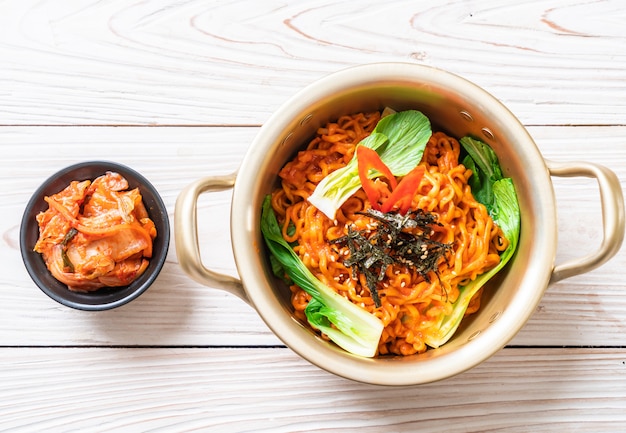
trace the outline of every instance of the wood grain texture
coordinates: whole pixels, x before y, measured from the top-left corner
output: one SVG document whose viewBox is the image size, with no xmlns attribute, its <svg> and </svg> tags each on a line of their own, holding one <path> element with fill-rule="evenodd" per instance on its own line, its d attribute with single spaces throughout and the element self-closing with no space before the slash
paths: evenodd
<svg viewBox="0 0 626 433">
<path fill-rule="evenodd" d="M 303 2 L 263 1 L 147 1 L 63 1 L 8 0 L 1 3 L 4 13 L 0 14 L 0 124 L 31 124 L 230 125 L 261 124 L 283 102 L 301 88 L 323 75 L 357 64 L 386 61 L 399 61 L 431 65 L 455 72 L 479 84 L 503 101 L 527 125 L 605 125 L 624 124 L 626 113 L 626 89 L 622 82 L 626 71 L 626 33 L 622 30 L 626 12 L 621 0 L 576 2 L 569 0 L 521 3 L 516 0 L 471 2 L 448 0 L 435 3 L 423 0 L 386 2 L 364 0 L 357 4 L 317 0 Z"/>
<path fill-rule="evenodd" d="M 602 268 L 551 285 L 528 323 L 506 348 L 478 367 L 445 381 L 417 387 L 386 388 L 347 381 L 316 368 L 283 346 L 251 307 L 232 295 L 195 283 L 180 270 L 173 240 L 165 267 L 153 287 L 131 304 L 105 312 L 85 312 L 63 307 L 45 296 L 28 277 L 19 253 L 19 223 L 28 198 L 44 179 L 63 167 L 83 160 L 108 159 L 129 165 L 144 174 L 161 192 L 172 220 L 176 195 L 188 184 L 206 175 L 222 175 L 236 171 L 260 126 L 286 100 L 315 79 L 346 67 L 370 62 L 399 61 L 440 67 L 465 77 L 497 96 L 528 128 L 545 158 L 561 161 L 591 161 L 607 166 L 626 182 L 626 8 L 621 0 L 557 0 L 522 2 L 515 0 L 372 1 L 136 0 L 6 0 L 0 2 L 0 380 L 0 432 L 150 431 L 273 432 L 327 431 L 392 432 L 623 432 L 626 421 L 626 259 L 624 248 Z M 558 209 L 558 264 L 585 255 L 601 245 L 599 189 L 592 179 L 554 177 L 553 182 Z M 199 201 L 199 235 L 204 263 L 221 272 L 238 275 L 230 249 L 229 220 L 230 192 L 206 194 Z"/>
<path fill-rule="evenodd" d="M 1 431 L 82 431 L 87 428 L 90 432 L 128 431 L 295 432 L 355 431 L 374 432 L 529 432 L 619 432 L 626 423 L 626 350 L 506 349 L 478 367 L 450 379 L 432 384 L 398 388 L 367 385 L 338 378 L 307 363 L 287 349 L 27 349 L 0 349 L 0 390 L 5 398 L 0 401 Z"/>
</svg>

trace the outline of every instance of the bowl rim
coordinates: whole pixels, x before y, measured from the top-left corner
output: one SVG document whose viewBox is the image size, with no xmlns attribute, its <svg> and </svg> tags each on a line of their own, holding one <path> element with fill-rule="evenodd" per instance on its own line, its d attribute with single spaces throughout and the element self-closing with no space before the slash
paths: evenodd
<svg viewBox="0 0 626 433">
<path fill-rule="evenodd" d="M 22 260 L 30 277 L 40 290 L 53 300 L 65 306 L 75 309 L 89 311 L 101 311 L 115 308 L 134 300 L 147 290 L 159 275 L 166 261 L 170 242 L 170 223 L 166 207 L 158 191 L 146 177 L 134 169 L 124 164 L 108 160 L 90 160 L 72 164 L 57 171 L 45 179 L 33 193 L 25 206 L 20 225 L 19 242 Z M 162 226 L 154 242 L 158 243 L 150 260 L 149 269 L 128 285 L 109 289 L 105 288 L 90 292 L 72 292 L 64 285 L 67 293 L 55 290 L 46 283 L 46 278 L 53 279 L 39 253 L 33 251 L 33 246 L 28 241 L 30 232 L 36 230 L 39 238 L 38 225 L 34 219 L 33 210 L 40 206 L 44 196 L 57 193 L 48 191 L 52 184 L 60 178 L 67 178 L 71 180 L 92 180 L 108 171 L 119 172 L 129 183 L 129 188 L 139 187 L 145 205 L 146 191 L 150 197 L 151 207 L 146 205 L 146 209 L 153 222 L 157 213 Z M 90 169 L 99 171 L 97 175 L 72 177 L 72 173 Z M 41 275 L 42 265 L 47 274 Z"/>
</svg>

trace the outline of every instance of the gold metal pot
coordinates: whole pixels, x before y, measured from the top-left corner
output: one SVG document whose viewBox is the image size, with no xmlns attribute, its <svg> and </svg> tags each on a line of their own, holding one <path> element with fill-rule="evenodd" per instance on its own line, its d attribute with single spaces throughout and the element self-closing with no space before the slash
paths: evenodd
<svg viewBox="0 0 626 433">
<path fill-rule="evenodd" d="M 389 385 L 406 385 L 426 383 L 456 375 L 486 360 L 509 342 L 530 318 L 550 283 L 595 269 L 616 254 L 624 238 L 624 200 L 619 181 L 613 172 L 599 165 L 583 162 L 559 163 L 545 160 L 525 128 L 508 109 L 486 91 L 458 76 L 435 68 L 405 63 L 379 63 L 353 67 L 330 75 L 309 85 L 282 105 L 261 128 L 236 174 L 223 177 L 208 177 L 200 179 L 183 190 L 177 200 L 175 214 L 175 240 L 179 262 L 184 271 L 201 284 L 231 292 L 252 305 L 271 329 L 287 346 L 312 363 L 339 376 L 367 383 Z M 521 210 L 521 231 L 518 249 L 510 263 L 485 288 L 479 312 L 467 318 L 450 341 L 440 348 L 418 355 L 399 357 L 364 358 L 350 354 L 317 336 L 292 317 L 289 289 L 274 281 L 259 226 L 262 199 L 276 184 L 278 171 L 301 148 L 306 145 L 319 126 L 344 114 L 390 107 L 396 110 L 417 109 L 429 117 L 433 125 L 458 138 L 471 134 L 488 143 L 497 153 L 505 175 L 514 179 Z M 585 257 L 556 265 L 557 233 L 556 205 L 551 176 L 579 176 L 595 178 L 598 182 L 602 208 L 604 237 L 599 250 Z M 200 193 L 233 188 L 231 215 L 232 247 L 240 279 L 214 272 L 203 265 L 200 258 L 197 233 L 196 204 Z"/>
</svg>

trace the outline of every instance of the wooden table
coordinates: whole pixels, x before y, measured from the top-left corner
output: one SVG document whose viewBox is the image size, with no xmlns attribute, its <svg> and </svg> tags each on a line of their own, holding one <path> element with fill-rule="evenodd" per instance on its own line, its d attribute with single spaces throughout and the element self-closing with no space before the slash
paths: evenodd
<svg viewBox="0 0 626 433">
<path fill-rule="evenodd" d="M 603 164 L 626 180 L 626 7 L 621 0 L 589 2 L 570 1 L 526 2 L 512 1 L 287 1 L 56 1 L 10 0 L 0 3 L 0 299 L 0 431 L 343 431 L 496 431 L 519 432 L 625 431 L 626 427 L 626 259 L 623 252 L 597 270 L 551 285 L 530 321 L 506 348 L 478 367 L 450 379 L 427 385 L 397 388 L 366 385 L 332 376 L 298 357 L 270 332 L 254 310 L 236 297 L 195 283 L 180 270 L 173 241 L 165 267 L 153 287 L 132 303 L 107 312 L 85 312 L 64 307 L 45 296 L 30 279 L 22 263 L 18 244 L 19 224 L 27 200 L 42 181 L 62 167 L 85 160 L 108 159 L 127 164 L 144 174 L 160 190 L 171 219 L 179 190 L 202 176 L 235 172 L 258 129 L 279 105 L 301 88 L 324 75 L 352 65 L 383 61 L 401 61 L 441 67 L 470 79 L 502 100 L 525 124 L 545 157 L 559 161 L 585 160 Z M 593 180 L 553 178 L 558 204 L 558 263 L 597 249 L 602 235 L 598 188 Z M 199 209 L 203 260 L 218 270 L 236 275 L 228 228 L 230 192 L 203 197 Z"/>
</svg>

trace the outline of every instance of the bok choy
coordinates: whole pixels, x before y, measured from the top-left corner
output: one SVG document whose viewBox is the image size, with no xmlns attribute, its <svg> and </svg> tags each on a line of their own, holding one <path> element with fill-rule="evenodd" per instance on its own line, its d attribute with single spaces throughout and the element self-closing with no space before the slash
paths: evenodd
<svg viewBox="0 0 626 433">
<path fill-rule="evenodd" d="M 473 174 L 469 181 L 472 192 L 477 201 L 484 204 L 495 224 L 499 226 L 509 243 L 508 247 L 501 253 L 499 264 L 489 271 L 478 276 L 472 281 L 460 289 L 459 297 L 454 304 L 452 313 L 440 318 L 439 326 L 433 327 L 431 332 L 425 336 L 425 341 L 429 346 L 436 348 L 448 341 L 456 331 L 465 314 L 471 299 L 486 282 L 506 265 L 513 255 L 517 247 L 520 230 L 520 211 L 514 186 L 511 178 L 504 178 L 496 154 L 487 144 L 469 137 L 464 137 L 459 141 L 468 155 L 462 160 L 465 167 L 472 170 Z"/>
<path fill-rule="evenodd" d="M 410 172 L 421 160 L 427 143 L 432 133 L 429 119 L 421 112 L 413 110 L 407 110 L 391 114 L 382 118 L 369 136 L 362 140 L 357 146 L 365 146 L 375 150 L 394 176 L 403 176 Z M 358 165 L 356 151 L 354 156 L 346 166 L 333 172 L 324 178 L 317 186 L 308 200 L 312 204 L 329 218 L 334 219 L 336 212 L 346 200 L 362 186 L 358 173 Z M 372 178 L 380 176 L 379 172 L 373 171 L 368 175 Z"/>
<path fill-rule="evenodd" d="M 314 276 L 283 237 L 281 230 L 271 205 L 269 194 L 263 202 L 261 220 L 261 229 L 266 243 L 274 259 L 272 265 L 274 272 L 279 272 L 278 276 L 283 277 L 281 271 L 287 274 L 291 281 L 307 292 L 312 298 L 305 310 L 305 314 L 310 324 L 324 333 L 334 342 L 348 352 L 365 357 L 373 357 L 376 353 L 383 328 L 381 320 L 337 293 Z"/>
</svg>

